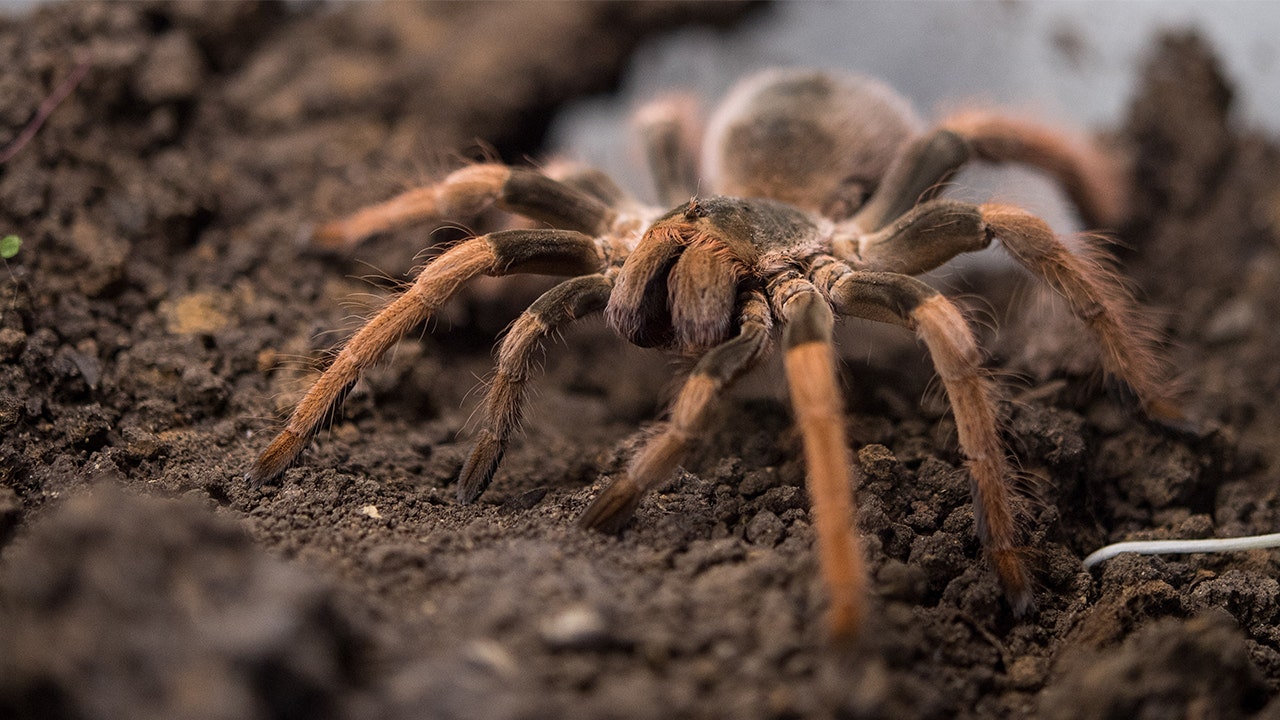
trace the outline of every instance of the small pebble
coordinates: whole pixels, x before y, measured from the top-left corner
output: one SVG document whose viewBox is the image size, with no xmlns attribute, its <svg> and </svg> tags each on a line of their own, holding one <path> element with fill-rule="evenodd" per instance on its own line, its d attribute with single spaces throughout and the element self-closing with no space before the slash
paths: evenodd
<svg viewBox="0 0 1280 720">
<path fill-rule="evenodd" d="M 612 643 L 605 619 L 599 611 L 589 606 L 577 605 L 566 609 L 543 622 L 540 628 L 541 639 L 553 650 L 583 650 L 598 649 Z"/>
<path fill-rule="evenodd" d="M 1204 331 L 1204 336 L 1208 342 L 1222 344 L 1246 339 L 1250 330 L 1257 324 L 1257 314 L 1249 300 L 1237 298 L 1226 303 L 1210 318 Z"/>
<path fill-rule="evenodd" d="M 766 467 L 747 472 L 739 484 L 738 488 L 741 494 L 748 497 L 754 497 L 780 485 L 782 478 L 775 467 Z"/>
<path fill-rule="evenodd" d="M 205 73 L 204 64 L 199 49 L 186 33 L 175 31 L 163 36 L 157 41 L 135 79 L 135 91 L 144 100 L 151 103 L 185 100 L 198 93 Z"/>
<path fill-rule="evenodd" d="M 8 361 L 18 356 L 26 342 L 26 334 L 19 330 L 11 328 L 0 329 L 0 361 Z"/>
<path fill-rule="evenodd" d="M 746 539 L 753 544 L 769 547 L 775 546 L 782 538 L 785 533 L 785 526 L 779 517 L 767 509 L 756 514 L 747 525 L 745 532 Z"/>
<path fill-rule="evenodd" d="M 382 519 L 383 516 L 380 513 L 378 509 L 375 505 L 366 505 L 361 508 L 360 513 L 374 519 Z"/>
<path fill-rule="evenodd" d="M 1022 656 L 1014 660 L 1008 670 L 1008 682 L 1015 688 L 1022 690 L 1032 690 L 1042 685 L 1046 673 L 1045 660 L 1032 656 Z"/>
<path fill-rule="evenodd" d="M 759 501 L 761 506 L 777 515 L 792 509 L 805 507 L 806 501 L 803 491 L 796 486 L 784 485 L 767 490 Z"/>
<path fill-rule="evenodd" d="M 467 665 L 496 677 L 503 678 L 513 678 L 519 673 L 519 667 L 514 657 L 504 646 L 494 640 L 484 639 L 469 641 L 463 649 L 463 656 Z"/>
<path fill-rule="evenodd" d="M 909 565 L 895 559 L 888 559 L 877 573 L 877 581 L 881 594 L 886 597 L 909 603 L 915 603 L 920 601 L 925 597 L 928 587 L 928 578 L 923 568 L 915 565 Z"/>
</svg>

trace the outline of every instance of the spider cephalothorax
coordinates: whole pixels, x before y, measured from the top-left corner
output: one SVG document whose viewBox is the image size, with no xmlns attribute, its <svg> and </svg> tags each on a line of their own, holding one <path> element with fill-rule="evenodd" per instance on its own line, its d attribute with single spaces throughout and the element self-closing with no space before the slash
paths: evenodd
<svg viewBox="0 0 1280 720">
<path fill-rule="evenodd" d="M 832 343 L 834 317 L 845 314 L 913 329 L 930 353 L 955 413 L 959 443 L 968 461 L 978 535 L 1015 612 L 1033 604 L 1010 488 L 1011 472 L 999 434 L 996 385 L 983 367 L 973 333 L 955 304 L 913 276 L 932 270 L 958 254 L 983 249 L 997 239 L 1016 261 L 1063 296 L 1101 345 L 1103 368 L 1130 387 L 1149 414 L 1175 415 L 1159 361 L 1127 295 L 1098 250 L 1087 243 L 1071 252 L 1041 220 L 1017 208 L 936 198 L 945 180 L 970 159 L 1029 164 L 1058 180 L 1089 225 L 1116 221 L 1123 189 L 1098 150 L 1034 124 L 983 112 L 955 116 L 926 131 L 906 103 L 883 85 L 864 78 L 805 71 L 770 71 L 743 82 L 711 117 L 701 177 L 697 171 L 689 119 L 680 102 L 659 101 L 641 113 L 640 127 L 659 194 L 670 211 L 642 206 L 599 173 L 581 169 L 558 176 L 491 163 L 467 167 L 434 184 L 320 227 L 313 241 L 324 248 L 350 245 L 373 233 L 415 221 L 473 215 L 492 206 L 544 222 L 551 227 L 497 232 L 460 242 L 429 263 L 410 286 L 350 338 L 246 476 L 255 484 L 275 479 L 295 460 L 363 371 L 475 276 L 532 273 L 575 276 L 548 291 L 517 319 L 498 349 L 496 374 L 484 402 L 482 427 L 458 480 L 459 501 L 472 502 L 488 487 L 519 420 L 536 352 L 547 337 L 575 319 L 603 310 L 617 334 L 638 345 L 673 350 L 696 360 L 662 427 L 633 457 L 625 474 L 605 488 L 582 517 L 584 527 L 620 531 L 646 493 L 667 480 L 708 422 L 709 410 L 725 388 L 780 341 L 796 421 L 801 431 L 822 572 L 830 595 L 829 625 L 838 637 L 855 633 L 865 612 L 866 578 L 854 522 L 851 470 Z M 700 185 L 724 194 L 690 199 Z"/>
</svg>

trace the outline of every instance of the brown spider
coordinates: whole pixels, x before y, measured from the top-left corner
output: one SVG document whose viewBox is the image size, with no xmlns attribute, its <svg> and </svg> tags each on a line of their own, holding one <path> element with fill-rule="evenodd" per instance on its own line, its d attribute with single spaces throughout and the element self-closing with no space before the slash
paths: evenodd
<svg viewBox="0 0 1280 720">
<path fill-rule="evenodd" d="M 788 388 L 803 441 L 821 568 L 829 594 L 829 626 L 838 638 L 855 634 L 866 611 L 867 579 L 854 519 L 851 467 L 832 343 L 834 315 L 850 315 L 913 329 L 930 352 L 954 411 L 959 440 L 970 475 L 978 536 L 1015 612 L 1026 612 L 1034 603 L 1010 489 L 1012 473 L 999 433 L 996 385 L 985 370 L 971 329 L 956 305 L 914 276 L 936 268 L 958 254 L 987 248 L 996 238 L 1016 261 L 1063 296 L 1101 345 L 1104 369 L 1128 385 L 1150 415 L 1176 417 L 1161 364 L 1125 290 L 1095 247 L 1071 253 L 1041 219 L 1014 207 L 935 198 L 944 181 L 970 159 L 1030 164 L 1057 180 L 1089 224 L 1108 224 L 1120 214 L 1121 187 L 1099 151 L 1039 126 L 983 112 L 951 117 L 927 132 L 904 100 L 878 81 L 807 71 L 770 71 L 748 79 L 732 92 L 711 119 L 705 143 L 704 183 L 721 194 L 687 200 L 697 189 L 693 124 L 681 101 L 659 101 L 638 116 L 648 158 L 666 212 L 638 204 L 599 172 L 579 171 L 557 179 L 531 169 L 484 163 L 458 170 L 441 181 L 321 227 L 314 236 L 317 246 L 340 247 L 407 222 L 475 215 L 491 206 L 550 224 L 551 228 L 498 231 L 455 244 L 424 267 L 412 285 L 358 330 L 308 392 L 246 476 L 255 485 L 273 480 L 292 464 L 364 371 L 475 276 L 529 273 L 575 276 L 549 290 L 518 318 L 500 346 L 475 448 L 459 474 L 458 499 L 472 503 L 489 484 L 519 420 L 536 352 L 551 332 L 602 309 L 610 326 L 636 346 L 667 348 L 697 359 L 661 430 L 636 453 L 627 470 L 597 497 L 580 520 L 584 527 L 615 533 L 629 521 L 644 495 L 668 480 L 708 421 L 710 407 L 732 382 L 761 358 L 781 335 Z"/>
</svg>

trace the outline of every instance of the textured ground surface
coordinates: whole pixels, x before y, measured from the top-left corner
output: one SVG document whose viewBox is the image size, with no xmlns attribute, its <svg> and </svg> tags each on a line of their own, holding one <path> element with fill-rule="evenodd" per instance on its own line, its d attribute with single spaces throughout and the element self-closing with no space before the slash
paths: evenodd
<svg viewBox="0 0 1280 720">
<path fill-rule="evenodd" d="M 48 92 L 84 58 L 89 74 L 28 145 L 0 168 L 0 234 L 19 233 L 26 244 L 0 271 L 0 716 L 63 718 L 786 717 L 1248 717 L 1280 711 L 1280 617 L 1277 554 L 1118 559 L 1089 574 L 1078 559 L 1108 540 L 1276 531 L 1280 362 L 1280 158 L 1274 145 L 1231 120 L 1231 84 L 1193 36 L 1154 41 L 1127 123 L 1111 135 L 1134 162 L 1133 218 L 1121 231 L 1124 267 L 1162 322 L 1200 429 L 1180 435 L 1140 422 L 1097 382 L 1072 326 L 1042 314 L 1005 318 L 999 298 L 1030 296 L 1006 276 L 982 279 L 1000 320 L 992 363 L 1011 375 L 1008 440 L 1034 487 L 1028 527 L 1038 549 L 1039 613 L 1014 620 L 980 561 L 952 420 L 928 389 L 931 370 L 914 343 L 879 343 L 873 364 L 853 349 L 845 370 L 851 440 L 861 448 L 860 518 L 875 578 L 876 608 L 867 637 L 851 651 L 825 646 L 799 446 L 770 367 L 726 400 L 718 429 L 669 489 L 646 502 L 621 539 L 579 533 L 572 521 L 606 478 L 617 472 L 672 388 L 672 368 L 588 322 L 551 350 L 528 426 L 482 504 L 461 508 L 451 500 L 479 380 L 490 370 L 490 342 L 539 286 L 480 286 L 456 303 L 429 336 L 406 342 L 352 394 L 343 416 L 278 487 L 252 491 L 239 477 L 341 332 L 391 285 L 357 276 L 402 278 L 426 233 L 399 231 L 340 259 L 311 256 L 297 246 L 299 227 L 385 197 L 466 157 L 534 153 L 550 108 L 567 97 L 607 86 L 627 48 L 607 29 L 703 17 L 689 7 L 444 5 L 282 16 L 279 7 L 75 5 L 0 24 L 0 147 L 15 137 Z"/>
</svg>

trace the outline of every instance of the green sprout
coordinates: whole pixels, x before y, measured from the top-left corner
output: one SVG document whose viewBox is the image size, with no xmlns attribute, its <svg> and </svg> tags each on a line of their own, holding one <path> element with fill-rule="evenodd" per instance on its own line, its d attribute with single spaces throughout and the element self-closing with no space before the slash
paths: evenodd
<svg viewBox="0 0 1280 720">
<path fill-rule="evenodd" d="M 21 237 L 11 234 L 0 239 L 0 258 L 7 260 L 16 256 L 22 244 Z"/>
</svg>

